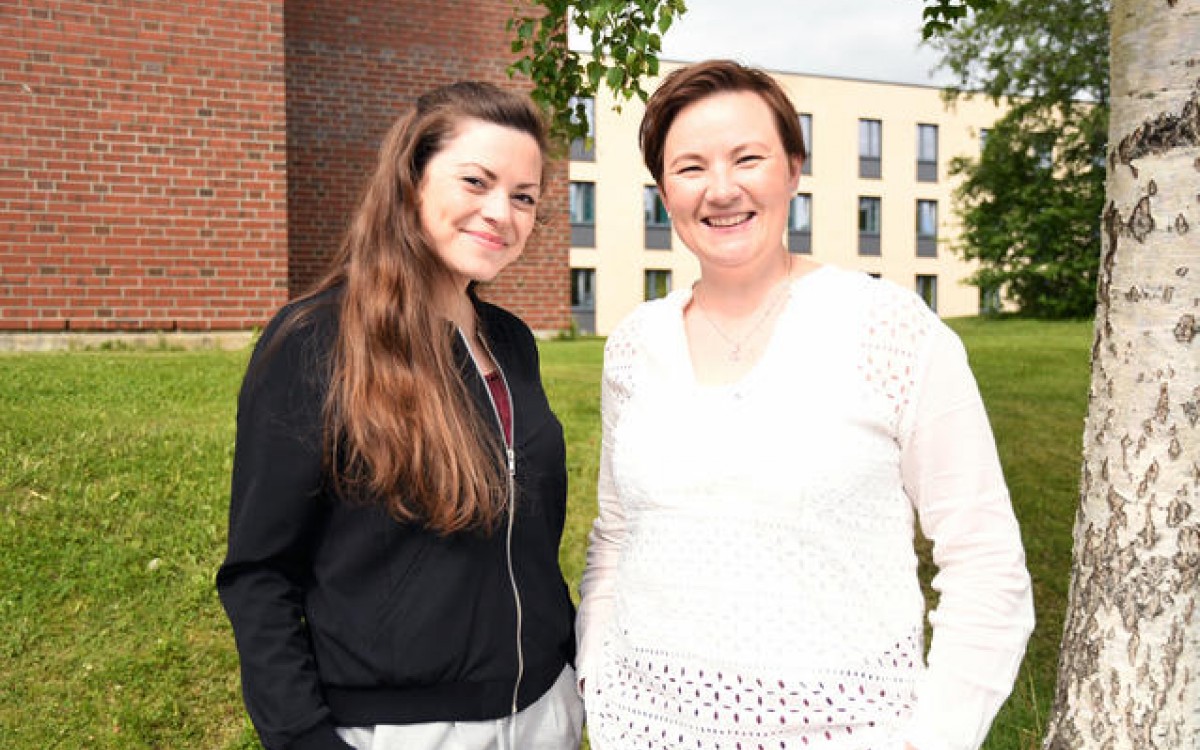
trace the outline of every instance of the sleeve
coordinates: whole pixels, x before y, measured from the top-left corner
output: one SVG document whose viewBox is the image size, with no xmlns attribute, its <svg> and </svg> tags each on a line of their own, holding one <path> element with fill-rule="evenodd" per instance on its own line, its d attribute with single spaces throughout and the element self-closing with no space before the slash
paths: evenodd
<svg viewBox="0 0 1200 750">
<path fill-rule="evenodd" d="M 322 517 L 321 414 L 324 386 L 319 384 L 319 360 L 311 354 L 313 329 L 306 325 L 278 340 L 270 326 L 251 359 L 239 398 L 231 489 L 227 556 L 217 574 L 216 587 L 232 626 L 240 658 L 243 695 L 247 709 L 265 748 L 346 749 L 329 720 L 303 618 L 303 589 L 309 567 L 309 557 Z"/>
<path fill-rule="evenodd" d="M 577 616 L 577 681 L 581 687 L 597 664 L 604 634 L 612 617 L 616 570 L 626 530 L 622 507 L 613 478 L 612 457 L 616 427 L 619 423 L 621 410 L 629 395 L 626 374 L 630 356 L 627 330 L 623 331 L 618 327 L 606 344 L 602 379 L 601 404 L 602 438 L 597 490 L 598 513 L 589 536 L 586 563 L 580 586 L 581 599 Z"/>
<path fill-rule="evenodd" d="M 927 363 L 918 381 L 907 431 L 901 435 L 901 467 L 905 489 L 914 502 L 924 534 L 932 541 L 936 573 L 932 586 L 940 593 L 938 607 L 928 615 L 933 629 L 926 674 L 918 687 L 916 708 L 905 738 L 918 750 L 976 750 L 981 745 L 996 714 L 1011 690 L 1034 622 L 1032 594 L 1019 529 L 1011 505 L 987 415 L 960 340 L 939 321 L 932 326 Z"/>
</svg>

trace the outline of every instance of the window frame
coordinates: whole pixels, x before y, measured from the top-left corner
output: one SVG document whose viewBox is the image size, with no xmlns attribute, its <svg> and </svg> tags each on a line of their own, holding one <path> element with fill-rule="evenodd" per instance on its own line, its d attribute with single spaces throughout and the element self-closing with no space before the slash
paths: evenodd
<svg viewBox="0 0 1200 750">
<path fill-rule="evenodd" d="M 937 124 L 917 123 L 917 156 L 916 173 L 918 182 L 938 182 L 939 131 Z M 927 151 L 928 141 L 925 135 L 932 132 L 932 154 Z"/>
<path fill-rule="evenodd" d="M 813 117 L 811 113 L 799 113 L 798 118 L 806 153 L 806 157 L 802 165 L 801 175 L 812 175 L 813 144 L 812 142 L 813 122 Z"/>
<path fill-rule="evenodd" d="M 938 225 L 938 201 L 930 199 L 917 199 L 915 220 L 916 224 L 916 256 L 933 258 L 937 257 Z M 927 226 L 928 211 L 931 207 L 932 213 L 932 226 Z"/>
<path fill-rule="evenodd" d="M 596 246 L 596 229 L 595 182 L 583 180 L 572 180 L 568 183 L 570 235 L 570 243 L 572 247 L 583 247 L 592 248 Z M 581 206 L 580 200 L 585 195 L 587 199 L 582 205 L 590 216 L 580 216 L 576 210 Z"/>
<path fill-rule="evenodd" d="M 866 256 L 881 256 L 882 214 L 882 198 L 878 196 L 858 196 L 858 254 Z M 865 229 L 864 224 L 874 224 L 873 232 L 869 225 Z M 872 206 L 874 210 L 865 210 Z M 873 217 L 874 221 L 868 221 Z"/>
<path fill-rule="evenodd" d="M 570 97 L 569 106 L 573 115 L 578 104 L 583 103 L 587 119 L 587 133 L 585 137 L 573 139 L 570 148 L 569 159 L 576 161 L 595 161 L 596 132 L 595 101 L 594 97 Z"/>
<path fill-rule="evenodd" d="M 936 274 L 917 274 L 915 277 L 915 291 L 925 302 L 932 312 L 937 313 L 938 298 L 938 278 Z"/>
<path fill-rule="evenodd" d="M 882 179 L 882 120 L 870 118 L 859 118 L 859 177 L 869 179 Z"/>
<path fill-rule="evenodd" d="M 662 298 L 670 294 L 672 290 L 673 276 L 671 269 L 648 268 L 644 270 L 643 298 L 646 301 Z M 651 286 L 652 279 L 662 279 L 662 284 L 655 283 L 653 290 Z M 652 295 L 652 291 L 661 293 Z"/>
<path fill-rule="evenodd" d="M 670 250 L 672 246 L 672 229 L 669 215 L 662 199 L 661 193 L 656 185 L 645 185 L 643 194 L 644 248 L 654 250 Z"/>
<path fill-rule="evenodd" d="M 591 335 L 595 333 L 596 292 L 596 269 L 592 267 L 572 267 L 570 271 L 570 310 L 576 329 L 581 333 Z M 581 282 L 586 279 L 585 291 L 581 294 Z"/>
<path fill-rule="evenodd" d="M 803 192 L 794 195 L 789 203 L 788 226 L 788 250 L 793 253 L 812 254 L 812 222 L 813 198 L 811 193 Z M 798 204 L 807 204 L 807 226 L 796 227 L 797 209 Z"/>
</svg>

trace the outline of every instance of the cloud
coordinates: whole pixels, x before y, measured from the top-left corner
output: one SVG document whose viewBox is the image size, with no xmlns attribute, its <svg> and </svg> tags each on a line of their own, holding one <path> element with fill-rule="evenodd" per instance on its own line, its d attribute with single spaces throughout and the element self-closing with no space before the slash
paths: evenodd
<svg viewBox="0 0 1200 750">
<path fill-rule="evenodd" d="M 727 57 L 772 70 L 906 83 L 941 85 L 951 80 L 945 72 L 929 74 L 938 61 L 937 53 L 919 46 L 923 3 L 919 0 L 688 0 L 688 11 L 664 37 L 662 59 L 688 61 L 717 57 Z"/>
</svg>

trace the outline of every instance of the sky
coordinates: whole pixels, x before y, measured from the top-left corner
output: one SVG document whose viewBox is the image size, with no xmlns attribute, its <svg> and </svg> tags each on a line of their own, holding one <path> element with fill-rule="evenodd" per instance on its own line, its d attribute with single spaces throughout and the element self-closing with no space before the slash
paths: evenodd
<svg viewBox="0 0 1200 750">
<path fill-rule="evenodd" d="M 922 0 L 687 0 L 688 11 L 664 35 L 661 60 L 694 61 L 707 58 L 726 57 L 774 71 L 812 74 L 914 84 L 945 85 L 952 81 L 948 73 L 930 74 L 940 58 L 933 50 L 921 47 Z"/>
</svg>

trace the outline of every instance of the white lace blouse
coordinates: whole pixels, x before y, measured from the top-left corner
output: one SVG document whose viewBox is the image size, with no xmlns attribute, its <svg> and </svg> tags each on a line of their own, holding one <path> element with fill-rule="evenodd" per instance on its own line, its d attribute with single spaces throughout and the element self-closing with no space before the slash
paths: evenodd
<svg viewBox="0 0 1200 750">
<path fill-rule="evenodd" d="M 792 282 L 788 299 L 760 361 L 738 383 L 702 387 L 694 377 L 682 321 L 690 289 L 641 305 L 614 331 L 606 345 L 602 397 L 603 434 L 598 515 L 591 533 L 579 615 L 579 665 L 593 750 L 810 748 L 892 750 L 908 742 L 920 750 L 976 749 L 1011 688 L 1033 624 L 1032 596 L 1023 549 L 983 406 L 959 339 L 913 294 L 865 275 L 824 266 Z M 929 616 L 934 631 L 927 666 L 923 656 L 923 603 L 914 551 L 914 510 L 934 549 L 939 606 Z"/>
</svg>

